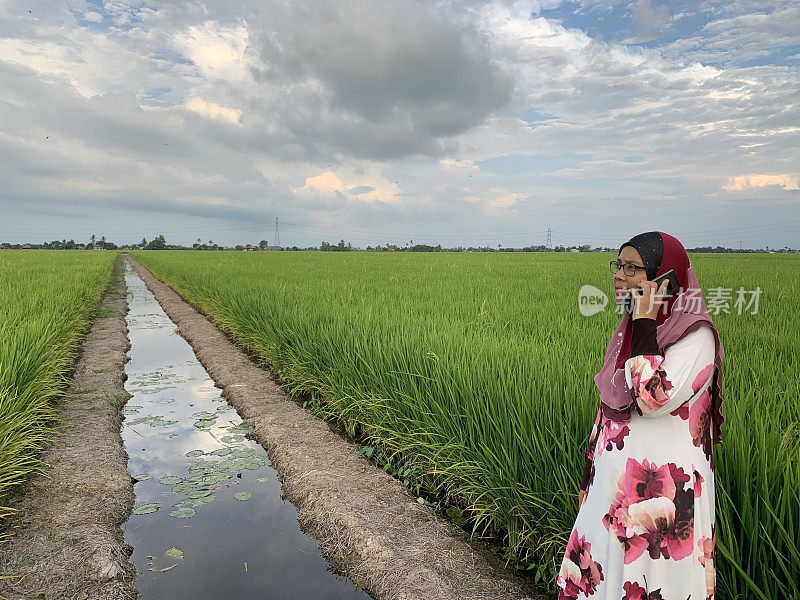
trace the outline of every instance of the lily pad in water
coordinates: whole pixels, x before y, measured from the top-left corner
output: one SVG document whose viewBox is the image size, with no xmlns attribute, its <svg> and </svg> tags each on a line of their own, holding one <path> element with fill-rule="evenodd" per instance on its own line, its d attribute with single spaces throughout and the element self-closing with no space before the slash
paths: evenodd
<svg viewBox="0 0 800 600">
<path fill-rule="evenodd" d="M 137 506 L 133 509 L 132 514 L 141 515 L 153 513 L 157 511 L 161 506 L 157 503 L 150 503 Z"/>
<path fill-rule="evenodd" d="M 205 505 L 211 502 L 215 499 L 215 496 L 211 495 L 205 497 L 199 498 L 190 499 L 188 498 L 174 505 L 177 507 L 196 507 Z"/>
<path fill-rule="evenodd" d="M 169 516 L 176 518 L 190 518 L 196 515 L 196 511 L 192 508 L 186 507 L 181 507 L 176 510 L 171 512 Z"/>
<path fill-rule="evenodd" d="M 233 477 L 230 473 L 216 473 L 205 476 L 200 480 L 199 485 L 210 486 L 219 482 L 229 479 Z"/>
<path fill-rule="evenodd" d="M 184 480 L 180 477 L 174 476 L 167 476 L 157 481 L 160 483 L 167 485 L 173 485 L 181 483 Z"/>
<path fill-rule="evenodd" d="M 205 452 L 204 451 L 200 449 L 196 449 L 186 453 L 185 456 L 189 457 L 193 457 L 198 456 L 205 454 Z"/>
<path fill-rule="evenodd" d="M 206 411 L 199 411 L 192 414 L 192 416 L 196 418 L 216 418 L 216 416 L 214 412 Z"/>
<path fill-rule="evenodd" d="M 251 498 L 251 494 L 243 491 L 244 492 L 239 492 L 234 495 L 234 496 L 237 500 L 244 501 L 248 500 Z"/>
<path fill-rule="evenodd" d="M 180 549 L 173 547 L 165 551 L 165 555 L 175 557 L 173 558 L 183 559 L 183 553 Z"/>
<path fill-rule="evenodd" d="M 221 440 L 224 443 L 228 443 L 232 444 L 241 442 L 245 440 L 245 436 L 237 434 L 232 436 L 228 435 L 222 437 Z"/>
<path fill-rule="evenodd" d="M 198 490 L 188 494 L 187 497 L 189 499 L 193 499 L 202 498 L 210 495 L 213 492 L 210 490 Z"/>
<path fill-rule="evenodd" d="M 133 420 L 127 424 L 131 426 L 146 423 L 153 427 L 157 427 L 171 425 L 178 422 L 174 420 L 165 420 L 159 415 L 154 416 L 141 417 Z"/>
<path fill-rule="evenodd" d="M 223 447 L 225 448 L 220 448 L 210 452 L 211 455 L 220 456 L 225 456 L 229 454 L 233 451 L 232 449 L 228 447 Z"/>
<path fill-rule="evenodd" d="M 176 485 L 171 488 L 171 492 L 177 494 L 185 493 L 190 491 L 194 488 L 196 484 L 189 483 L 180 483 Z"/>
<path fill-rule="evenodd" d="M 255 431 L 255 429 L 249 425 L 243 423 L 243 424 L 238 425 L 228 428 L 228 432 L 235 434 L 242 434 Z"/>
</svg>

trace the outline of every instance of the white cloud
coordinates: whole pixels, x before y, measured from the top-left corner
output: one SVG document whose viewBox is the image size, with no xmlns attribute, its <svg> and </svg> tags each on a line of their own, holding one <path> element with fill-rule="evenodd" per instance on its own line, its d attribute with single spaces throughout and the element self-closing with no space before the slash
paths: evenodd
<svg viewBox="0 0 800 600">
<path fill-rule="evenodd" d="M 220 79 L 241 84 L 251 79 L 250 74 L 251 59 L 246 53 L 249 41 L 249 31 L 245 25 L 225 26 L 210 20 L 198 25 L 193 25 L 175 36 L 175 47 L 191 60 L 207 79 Z"/>
<path fill-rule="evenodd" d="M 444 170 L 460 170 L 465 169 L 471 171 L 476 171 L 480 168 L 473 160 L 467 159 L 459 160 L 452 158 L 439 159 L 438 163 L 439 167 Z"/>
<path fill-rule="evenodd" d="M 798 190 L 798 181 L 797 177 L 786 174 L 752 174 L 748 175 L 741 175 L 730 178 L 727 184 L 722 186 L 722 189 L 728 191 L 739 191 L 751 188 L 758 188 L 770 186 L 776 186 L 788 191 L 794 190 Z"/>
<path fill-rule="evenodd" d="M 339 177 L 331 171 L 327 171 L 316 176 L 306 178 L 305 185 L 295 190 L 297 192 L 305 192 L 313 190 L 332 193 L 337 192 L 341 193 L 345 191 L 344 185 Z"/>
<path fill-rule="evenodd" d="M 800 32 L 796 25 L 800 18 L 800 5 L 794 0 L 772 0 L 761 3 L 746 1 L 730 1 L 703 7 L 715 17 L 705 24 L 701 31 L 690 37 L 680 38 L 662 48 L 666 57 L 722 64 L 732 66 L 755 60 L 768 58 L 771 54 L 800 45 Z"/>
<path fill-rule="evenodd" d="M 118 192 L 122 190 L 123 186 L 117 183 L 99 181 L 90 177 L 67 177 L 56 182 L 52 182 L 44 189 L 48 189 L 53 193 L 65 193 L 90 194 L 95 196 L 106 197 L 111 192 Z"/>
<path fill-rule="evenodd" d="M 184 107 L 188 110 L 212 119 L 221 119 L 236 124 L 241 124 L 242 111 L 238 109 L 223 106 L 203 99 L 198 97 L 189 97 L 184 102 Z"/>
<path fill-rule="evenodd" d="M 376 202 L 394 204 L 401 202 L 401 190 L 397 183 L 388 180 L 380 174 L 381 166 L 377 164 L 362 163 L 359 167 L 342 166 L 339 174 L 329 170 L 314 176 L 307 177 L 303 186 L 293 188 L 293 192 L 301 196 L 317 195 L 336 196 L 368 203 Z"/>
<path fill-rule="evenodd" d="M 532 194 L 522 193 L 514 193 L 503 187 L 495 186 L 485 193 L 476 195 L 468 195 L 461 198 L 462 200 L 477 204 L 485 211 L 491 213 L 496 213 L 506 211 L 513 208 L 522 200 L 530 198 Z"/>
</svg>

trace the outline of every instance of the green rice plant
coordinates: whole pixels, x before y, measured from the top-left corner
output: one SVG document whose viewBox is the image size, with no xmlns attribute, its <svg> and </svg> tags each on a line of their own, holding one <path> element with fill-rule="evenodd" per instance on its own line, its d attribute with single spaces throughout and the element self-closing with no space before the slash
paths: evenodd
<svg viewBox="0 0 800 600">
<path fill-rule="evenodd" d="M 0 526 L 16 510 L 7 502 L 15 490 L 35 472 L 47 475 L 49 465 L 40 462 L 39 455 L 51 436 L 62 428 L 55 401 L 68 384 L 73 373 L 81 340 L 98 308 L 101 297 L 108 284 L 116 254 L 111 252 L 4 250 L 0 252 Z M 0 541 L 4 541 L 9 534 L 0 532 Z"/>
<path fill-rule="evenodd" d="M 143 251 L 131 253 L 279 377 L 288 392 L 310 394 L 321 415 L 341 419 L 349 433 L 421 473 L 418 483 L 428 492 L 465 510 L 475 533 L 500 536 L 522 564 L 530 564 L 551 589 L 577 511 L 577 495 L 587 441 L 600 398 L 593 380 L 620 315 L 615 312 L 608 253 L 316 253 L 308 252 L 220 253 Z M 800 302 L 800 261 L 792 255 L 692 255 L 692 263 L 708 301 L 711 288 L 727 288 L 732 295 L 727 312 L 712 313 L 725 347 L 723 443 L 714 450 L 719 598 L 800 598 L 800 465 L 800 413 L 796 335 Z M 578 311 L 578 290 L 586 283 L 607 291 L 611 307 L 596 315 L 584 318 Z M 745 291 L 761 289 L 758 310 L 737 310 L 734 300 L 740 287 Z"/>
</svg>

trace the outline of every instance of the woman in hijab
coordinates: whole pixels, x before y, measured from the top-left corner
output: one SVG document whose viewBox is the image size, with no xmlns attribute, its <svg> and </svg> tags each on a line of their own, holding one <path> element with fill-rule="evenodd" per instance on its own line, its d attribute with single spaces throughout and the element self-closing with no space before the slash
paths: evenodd
<svg viewBox="0 0 800 600">
<path fill-rule="evenodd" d="M 608 345 L 602 369 L 594 378 L 600 392 L 600 405 L 589 438 L 586 465 L 580 487 L 578 514 L 558 574 L 559 599 L 593 598 L 600 600 L 713 600 L 716 586 L 715 521 L 715 494 L 712 447 L 720 441 L 722 347 L 685 249 L 677 239 L 663 232 L 648 232 L 637 235 L 620 247 L 617 260 L 610 262 L 617 301 L 629 306 Z M 667 295 L 667 280 L 658 287 L 652 280 L 672 269 L 680 286 L 677 292 Z"/>
</svg>

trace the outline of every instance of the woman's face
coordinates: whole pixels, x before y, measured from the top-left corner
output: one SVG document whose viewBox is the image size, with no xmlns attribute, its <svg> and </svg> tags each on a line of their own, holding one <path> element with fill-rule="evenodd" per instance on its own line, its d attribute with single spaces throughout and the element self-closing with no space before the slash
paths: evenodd
<svg viewBox="0 0 800 600">
<path fill-rule="evenodd" d="M 613 276 L 613 283 L 615 290 L 615 299 L 618 304 L 627 292 L 627 290 L 638 288 L 640 282 L 646 279 L 647 275 L 645 269 L 636 269 L 636 274 L 633 276 L 625 276 L 624 269 L 620 268 Z M 633 246 L 625 246 L 618 255 L 618 261 L 623 264 L 631 263 L 637 266 L 641 267 L 645 266 L 638 251 Z"/>
</svg>

